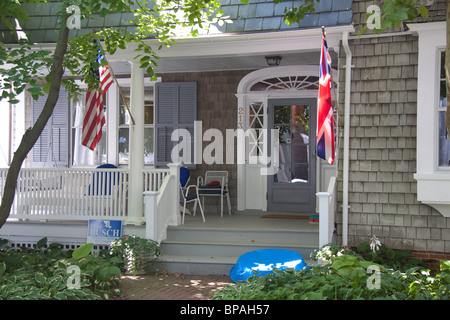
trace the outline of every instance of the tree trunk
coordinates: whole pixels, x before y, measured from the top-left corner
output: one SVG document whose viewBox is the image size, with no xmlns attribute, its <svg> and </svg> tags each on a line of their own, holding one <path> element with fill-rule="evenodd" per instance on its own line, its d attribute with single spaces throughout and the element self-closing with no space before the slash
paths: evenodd
<svg viewBox="0 0 450 320">
<path fill-rule="evenodd" d="M 6 179 L 0 209 L 0 229 L 9 217 L 15 194 L 18 176 L 22 165 L 27 155 L 33 147 L 47 123 L 53 111 L 59 96 L 61 81 L 63 74 L 63 60 L 67 49 L 69 30 L 65 27 L 59 31 L 59 35 L 54 54 L 52 68 L 51 66 L 50 90 L 42 111 L 33 127 L 28 129 L 23 136 L 20 144 L 14 154 Z"/>
</svg>

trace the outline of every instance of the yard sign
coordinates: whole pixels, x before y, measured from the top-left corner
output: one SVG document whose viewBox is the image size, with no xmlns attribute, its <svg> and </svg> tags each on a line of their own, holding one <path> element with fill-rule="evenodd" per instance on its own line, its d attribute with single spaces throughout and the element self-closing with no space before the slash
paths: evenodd
<svg viewBox="0 0 450 320">
<path fill-rule="evenodd" d="M 108 244 L 115 240 L 115 239 L 120 237 L 122 233 L 122 221 L 114 220 L 89 220 L 88 228 L 87 241 L 88 243 L 101 244 Z"/>
</svg>

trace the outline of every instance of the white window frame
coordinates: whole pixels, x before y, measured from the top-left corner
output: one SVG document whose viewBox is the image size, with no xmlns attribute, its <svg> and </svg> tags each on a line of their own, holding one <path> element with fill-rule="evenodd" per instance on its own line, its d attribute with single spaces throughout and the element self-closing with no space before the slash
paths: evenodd
<svg viewBox="0 0 450 320">
<path fill-rule="evenodd" d="M 414 176 L 417 182 L 417 200 L 434 208 L 446 217 L 450 217 L 450 168 L 444 167 L 439 167 L 438 160 L 438 116 L 439 92 L 440 70 L 440 53 L 446 45 L 446 23 L 443 21 L 418 24 L 409 24 L 408 26 L 411 31 L 419 37 L 418 71 L 417 92 L 417 165 L 416 172 Z"/>
<path fill-rule="evenodd" d="M 114 149 L 114 154 L 115 160 L 118 166 L 127 166 L 130 164 L 124 164 L 119 163 L 119 155 L 118 151 L 119 149 L 118 132 L 119 128 L 129 128 L 129 125 L 120 125 L 119 120 L 120 96 L 119 90 L 118 89 L 116 95 L 117 97 L 115 117 L 115 124 L 114 130 L 110 130 L 115 132 L 116 136 L 114 140 Z M 155 106 L 154 104 L 153 113 L 153 120 L 154 118 L 153 124 L 144 124 L 144 130 L 148 128 L 153 128 L 153 153 L 155 157 Z M 147 77 L 144 80 L 144 87 L 153 87 L 153 92 L 155 92 L 155 85 L 157 82 L 161 82 L 161 78 L 159 78 L 155 81 L 151 81 L 151 78 Z M 116 79 L 120 86 L 129 87 L 131 92 L 131 77 L 129 78 L 122 78 Z M 145 163 L 144 166 L 151 167 L 155 165 L 155 159 L 152 163 Z M 131 112 L 133 117 L 136 116 Z M 130 109 L 132 107 L 129 105 Z"/>
<path fill-rule="evenodd" d="M 94 168 L 105 163 L 99 163 L 94 165 L 84 164 L 80 164 L 74 165 L 74 136 L 74 129 L 79 128 L 74 125 L 73 109 L 76 108 L 76 103 L 72 100 L 68 102 L 70 106 L 69 115 L 69 168 Z M 106 139 L 106 163 L 110 163 L 109 153 L 110 145 L 109 147 L 110 136 L 110 132 L 109 127 L 111 126 L 110 119 L 111 119 L 110 114 L 115 112 L 115 107 L 113 111 L 110 107 L 112 104 L 111 99 L 110 90 L 108 90 L 105 101 L 106 107 L 106 123 L 104 127 L 105 133 L 102 138 Z M 79 98 L 81 102 L 85 104 L 86 94 L 84 91 Z M 84 90 L 88 90 L 84 83 L 79 82 L 80 87 Z"/>
</svg>

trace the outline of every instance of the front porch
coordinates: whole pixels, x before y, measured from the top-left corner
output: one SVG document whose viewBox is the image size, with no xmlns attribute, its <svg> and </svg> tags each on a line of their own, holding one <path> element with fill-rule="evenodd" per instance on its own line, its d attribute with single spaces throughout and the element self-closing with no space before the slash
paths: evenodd
<svg viewBox="0 0 450 320">
<path fill-rule="evenodd" d="M 155 265 L 154 270 L 165 270 L 171 273 L 177 273 L 203 275 L 228 275 L 240 255 L 246 252 L 262 249 L 275 248 L 292 250 L 299 253 L 309 262 L 310 254 L 319 247 L 319 225 L 310 223 L 307 216 L 295 219 L 279 218 L 265 218 L 265 216 L 276 214 L 271 212 L 253 211 L 237 212 L 231 215 L 225 214 L 222 219 L 219 212 L 208 211 L 204 214 L 207 222 L 203 222 L 198 212 L 196 216 L 186 215 L 185 225 L 169 226 L 167 230 L 167 238 L 161 241 L 162 254 Z M 8 239 L 12 247 L 33 247 L 42 237 L 47 237 L 49 243 L 56 242 L 61 243 L 67 249 L 73 249 L 85 243 L 88 230 L 88 222 L 80 220 L 74 221 L 49 220 L 51 221 L 19 220 L 15 219 L 7 222 L 0 232 L 0 238 Z M 122 233 L 142 237 L 146 237 L 146 225 L 124 224 Z M 104 249 L 106 245 L 95 245 L 94 250 Z"/>
<path fill-rule="evenodd" d="M 176 226 L 170 226 L 167 232 L 167 238 L 161 242 L 162 254 L 154 270 L 165 270 L 172 273 L 177 273 L 203 275 L 228 275 L 231 269 L 242 254 L 255 250 L 264 249 L 286 249 L 300 253 L 305 260 L 309 262 L 311 253 L 319 247 L 319 224 L 310 224 L 308 216 L 296 216 L 297 218 L 283 218 L 284 214 L 277 218 L 265 218 L 277 214 L 277 212 L 250 211 L 243 211 L 228 215 L 224 215 L 222 219 L 219 213 L 206 212 L 206 220 L 204 224 L 199 216 L 187 216 L 184 225 Z"/>
<path fill-rule="evenodd" d="M 234 211 L 231 216 L 226 213 L 221 218 L 219 208 L 212 206 L 206 206 L 204 223 L 198 210 L 196 216 L 187 214 L 182 225 L 179 196 L 179 164 L 169 164 L 169 169 L 149 169 L 142 172 L 142 181 L 145 190 L 142 196 L 143 212 L 131 212 L 128 195 L 128 171 L 123 169 L 23 169 L 20 174 L 14 205 L 7 223 L 0 230 L 0 237 L 9 240 L 12 247 L 33 246 L 42 238 L 47 237 L 49 243 L 55 242 L 63 244 L 66 249 L 72 249 L 87 242 L 88 224 L 89 219 L 118 220 L 123 221 L 122 234 L 134 235 L 155 240 L 161 244 L 162 255 L 156 268 L 180 273 L 195 274 L 227 274 L 240 255 L 249 251 L 267 248 L 283 248 L 298 252 L 308 261 L 312 252 L 323 244 L 331 241 L 334 228 L 334 201 L 335 179 L 331 179 L 329 193 L 319 193 L 320 224 L 310 224 L 308 215 L 289 213 L 296 218 L 284 217 L 287 213 L 254 210 Z M 3 171 L 0 181 L 4 179 L 6 170 Z M 278 213 L 279 217 L 268 218 Z M 98 250 L 106 245 L 97 245 Z"/>
</svg>

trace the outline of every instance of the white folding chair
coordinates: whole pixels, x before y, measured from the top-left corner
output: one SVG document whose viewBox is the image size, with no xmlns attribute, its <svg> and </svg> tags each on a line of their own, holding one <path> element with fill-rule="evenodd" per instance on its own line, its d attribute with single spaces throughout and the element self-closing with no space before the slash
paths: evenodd
<svg viewBox="0 0 450 320">
<path fill-rule="evenodd" d="M 207 171 L 205 175 L 205 179 L 198 177 L 197 182 L 199 196 L 202 197 L 203 202 L 205 196 L 220 197 L 221 201 L 221 217 L 223 217 L 223 200 L 224 196 L 227 200 L 229 215 L 231 215 L 231 207 L 229 195 L 228 180 L 228 171 Z"/>
<path fill-rule="evenodd" d="M 199 200 L 199 194 L 198 189 L 196 185 L 188 185 L 190 178 L 190 173 L 188 169 L 184 167 L 180 167 L 180 188 L 181 194 L 183 201 L 183 205 L 182 224 L 184 224 L 186 209 L 186 204 L 190 202 L 194 202 L 194 209 L 193 216 L 195 216 L 197 204 L 199 205 L 203 220 L 205 222 L 204 212 L 201 204 Z M 190 193 L 191 188 L 195 188 L 195 193 Z"/>
</svg>

